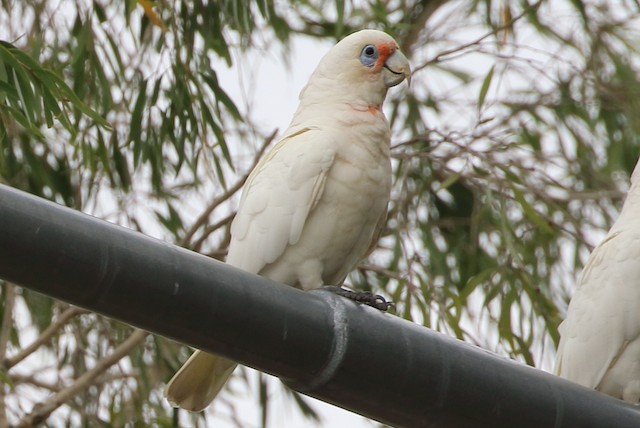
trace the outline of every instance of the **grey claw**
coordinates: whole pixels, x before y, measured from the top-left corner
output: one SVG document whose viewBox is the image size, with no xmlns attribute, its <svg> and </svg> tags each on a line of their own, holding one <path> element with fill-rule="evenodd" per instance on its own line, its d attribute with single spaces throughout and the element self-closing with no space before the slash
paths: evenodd
<svg viewBox="0 0 640 428">
<path fill-rule="evenodd" d="M 339 286 L 323 286 L 322 288 L 341 296 L 372 307 L 384 312 L 385 312 L 391 307 L 396 305 L 392 302 L 386 300 L 383 296 L 377 295 L 367 291 L 352 291 L 344 289 Z"/>
</svg>

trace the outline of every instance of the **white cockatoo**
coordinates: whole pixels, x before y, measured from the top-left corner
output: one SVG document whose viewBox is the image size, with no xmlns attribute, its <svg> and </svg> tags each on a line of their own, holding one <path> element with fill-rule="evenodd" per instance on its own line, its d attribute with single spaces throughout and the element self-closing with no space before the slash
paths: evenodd
<svg viewBox="0 0 640 428">
<path fill-rule="evenodd" d="M 279 282 L 307 290 L 327 285 L 340 285 L 348 274 L 368 253 L 384 224 L 391 186 L 390 145 L 390 128 L 381 108 L 388 89 L 411 77 L 409 63 L 392 37 L 380 31 L 363 30 L 344 38 L 325 55 L 301 92 L 299 105 L 290 125 L 277 145 L 258 163 L 245 184 L 238 212 L 231 226 L 231 240 L 226 262 L 241 269 L 262 275 Z M 201 411 L 213 400 L 236 367 L 236 363 L 216 355 L 196 351 L 166 386 L 165 396 L 174 405 L 192 411 Z"/>
<path fill-rule="evenodd" d="M 563 378 L 637 405 L 640 398 L 640 161 L 632 175 L 630 188 L 620 214 L 606 237 L 592 252 L 583 271 L 582 276 L 569 305 L 567 317 L 559 327 L 561 336 L 556 361 L 556 373 Z"/>
</svg>

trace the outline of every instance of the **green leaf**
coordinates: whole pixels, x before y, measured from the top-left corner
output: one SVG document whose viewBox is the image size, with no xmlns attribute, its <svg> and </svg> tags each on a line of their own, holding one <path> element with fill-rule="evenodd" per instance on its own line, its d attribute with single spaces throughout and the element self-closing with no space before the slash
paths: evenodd
<svg viewBox="0 0 640 428">
<path fill-rule="evenodd" d="M 4 99 L 10 98 L 14 100 L 18 100 L 18 94 L 14 87 L 5 82 L 0 80 L 0 102 Z M 4 68 L 0 66 L 0 69 Z"/>
<path fill-rule="evenodd" d="M 30 125 L 34 124 L 38 121 L 36 104 L 34 100 L 35 96 L 34 96 L 30 82 L 27 80 L 20 79 L 14 68 L 13 73 L 14 86 L 18 94 L 18 98 L 20 99 L 22 110 L 26 119 L 27 119 Z"/>
<path fill-rule="evenodd" d="M 485 77 L 481 86 L 478 98 L 478 108 L 477 106 L 478 112 L 482 110 L 485 100 L 487 94 L 491 84 L 494 75 L 495 67 L 495 63 L 489 71 Z"/>
<path fill-rule="evenodd" d="M 335 27 L 335 36 L 338 38 L 342 38 L 344 30 L 345 6 L 345 0 L 337 0 L 335 4 L 336 4 L 336 11 L 337 15 Z"/>
<path fill-rule="evenodd" d="M 444 181 L 440 182 L 440 184 L 438 190 L 441 190 L 446 189 L 450 186 L 457 182 L 458 180 L 461 176 L 461 174 L 456 172 L 457 173 L 450 174 Z"/>
<path fill-rule="evenodd" d="M 217 75 L 214 70 L 211 70 L 209 74 L 201 73 L 200 74 L 203 79 L 211 89 L 215 96 L 217 101 L 222 103 L 236 120 L 241 120 L 243 119 L 235 104 L 222 88 L 220 87 L 218 82 Z"/>
<path fill-rule="evenodd" d="M 470 277 L 460 294 L 460 298 L 466 299 L 474 290 L 475 292 L 476 287 L 480 285 L 490 278 L 494 274 L 495 274 L 498 268 L 492 267 L 484 270 Z"/>
<path fill-rule="evenodd" d="M 5 108 L 12 118 L 31 133 L 38 139 L 43 140 L 45 139 L 40 129 L 39 129 L 32 124 L 22 112 L 10 106 L 6 106 Z"/>
<path fill-rule="evenodd" d="M 142 124 L 143 122 L 142 116 L 146 102 L 146 96 L 147 80 L 143 79 L 139 87 L 138 96 L 131 115 L 130 130 L 129 136 L 129 140 L 137 143 L 141 143 Z"/>
<path fill-rule="evenodd" d="M 96 112 L 85 104 L 82 100 L 80 100 L 70 87 L 58 76 L 49 70 L 41 69 L 33 72 L 42 80 L 50 79 L 56 86 L 61 96 L 66 97 L 72 104 L 76 108 L 93 120 L 99 125 L 107 129 L 112 129 L 111 125 L 101 116 Z"/>
<path fill-rule="evenodd" d="M 24 120 L 35 125 L 29 127 L 30 131 L 36 126 L 42 113 L 42 106 L 43 102 L 46 108 L 53 109 L 49 112 L 45 112 L 45 121 L 50 127 L 53 117 L 60 115 L 60 108 L 52 108 L 54 98 L 60 101 L 70 101 L 73 106 L 105 128 L 110 129 L 110 125 L 97 113 L 85 104 L 58 75 L 44 68 L 36 61 L 28 55 L 7 42 L 0 41 L 0 62 L 9 66 L 13 74 L 12 78 L 15 89 L 24 111 L 20 119 L 24 127 Z M 43 93 L 41 102 L 36 96 L 34 85 L 41 86 Z M 62 123 L 68 127 L 69 123 L 67 121 Z"/>
<path fill-rule="evenodd" d="M 131 187 L 131 177 L 127 162 L 127 158 L 123 154 L 118 146 L 117 133 L 113 132 L 112 135 L 111 145 L 112 151 L 112 157 L 116 172 L 120 180 L 120 184 L 122 188 L 125 192 L 129 191 Z"/>
<path fill-rule="evenodd" d="M 554 234 L 554 230 L 550 226 L 547 221 L 538 214 L 534 207 L 529 204 L 520 190 L 517 189 L 516 186 L 511 186 L 515 199 L 522 207 L 526 217 L 530 220 L 536 225 L 541 228 L 541 230 L 548 234 Z"/>
</svg>

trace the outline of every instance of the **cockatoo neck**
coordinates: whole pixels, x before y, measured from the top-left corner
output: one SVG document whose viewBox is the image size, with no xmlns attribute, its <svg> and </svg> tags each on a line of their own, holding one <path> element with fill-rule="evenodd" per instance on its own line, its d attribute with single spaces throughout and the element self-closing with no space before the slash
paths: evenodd
<svg viewBox="0 0 640 428">
<path fill-rule="evenodd" d="M 330 116 L 343 116 L 355 112 L 365 112 L 372 115 L 382 115 L 381 110 L 386 94 L 387 88 L 381 85 L 377 85 L 373 82 L 357 82 L 347 86 L 342 82 L 336 82 L 335 79 L 329 79 L 315 76 L 301 92 L 299 106 L 292 121 L 298 123 L 317 120 L 318 118 Z"/>
<path fill-rule="evenodd" d="M 335 73 L 331 68 L 320 66 L 311 77 L 308 83 L 301 92 L 299 97 L 301 105 L 312 105 L 320 103 L 343 104 L 374 105 L 382 105 L 387 93 L 387 88 L 384 84 L 381 78 L 346 71 Z"/>
</svg>

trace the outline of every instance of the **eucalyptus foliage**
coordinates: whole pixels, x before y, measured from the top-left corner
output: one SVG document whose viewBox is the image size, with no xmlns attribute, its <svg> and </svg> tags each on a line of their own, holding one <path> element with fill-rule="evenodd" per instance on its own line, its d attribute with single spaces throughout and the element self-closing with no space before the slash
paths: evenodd
<svg viewBox="0 0 640 428">
<path fill-rule="evenodd" d="M 492 1 L 396 0 L 258 2 L 222 1 L 2 1 L 0 12 L 0 181 L 9 185 L 217 258 L 224 258 L 230 224 L 245 175 L 276 137 L 277 129 L 260 127 L 247 104 L 231 97 L 220 82 L 219 73 L 274 45 L 289 53 L 291 40 L 302 37 L 327 44 L 363 27 L 385 30 L 400 42 L 415 71 L 411 88 L 390 92 L 386 112 L 393 129 L 394 186 L 388 224 L 377 249 L 348 280 L 349 285 L 392 297 L 397 315 L 544 369 L 550 369 L 558 330 L 573 285 L 590 250 L 615 218 L 640 150 L 640 65 L 637 2 L 628 1 Z M 238 411 L 239 397 L 251 393 L 261 411 L 260 425 L 268 425 L 270 397 L 278 390 L 312 421 L 323 421 L 306 398 L 242 369 L 213 410 L 194 416 L 171 410 L 161 395 L 163 384 L 189 355 L 187 348 L 4 282 L 1 290 L 0 365 L 0 425 L 97 426 L 200 424 L 219 419 L 241 426 L 247 422 Z"/>
</svg>

